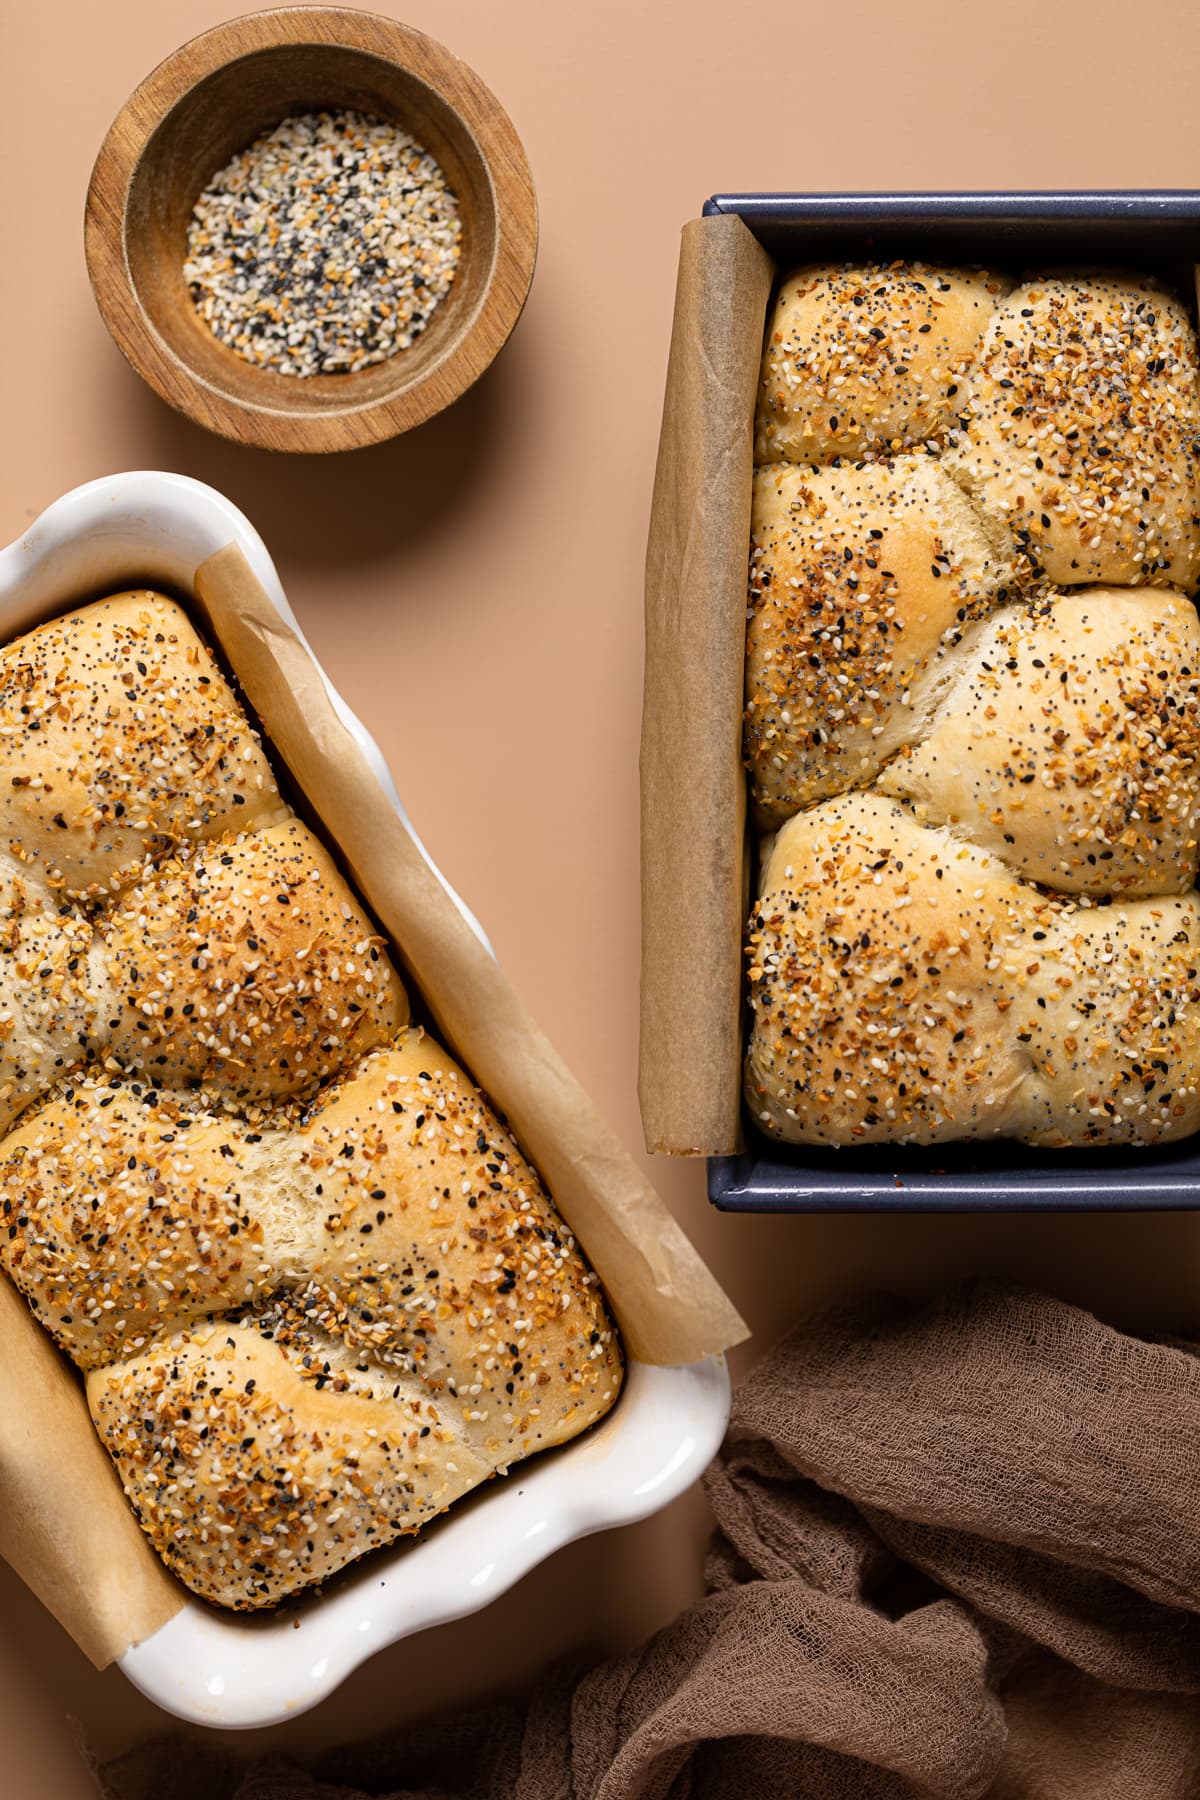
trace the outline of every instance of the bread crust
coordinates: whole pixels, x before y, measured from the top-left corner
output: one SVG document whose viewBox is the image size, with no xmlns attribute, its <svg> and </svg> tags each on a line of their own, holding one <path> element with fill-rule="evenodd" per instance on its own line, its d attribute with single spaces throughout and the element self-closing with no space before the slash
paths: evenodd
<svg viewBox="0 0 1200 1800">
<path fill-rule="evenodd" d="M 384 939 L 351 894 L 332 859 L 310 830 L 294 818 L 254 833 L 216 840 L 163 862 L 121 897 L 103 926 L 105 965 L 119 1009 L 108 1052 L 123 1067 L 175 1086 L 221 1085 L 227 1099 L 244 1102 L 285 1099 L 312 1089 L 387 1040 L 408 1020 L 407 996 L 387 954 Z"/>
<path fill-rule="evenodd" d="M 1191 593 L 1200 577 L 1200 363 L 1194 326 L 1181 300 L 1147 277 L 1091 274 L 1041 277 L 1014 289 L 990 320 L 965 397 L 964 427 L 947 450 L 947 467 L 1011 536 L 1034 576 L 1061 587 L 1087 584 L 1172 586 Z"/>
<path fill-rule="evenodd" d="M 1200 826 L 1200 619 L 1187 597 L 1169 590 L 1087 589 L 1049 596 L 1031 606 L 1003 608 L 966 646 L 953 683 L 930 726 L 880 773 L 878 791 L 910 801 L 919 821 L 950 824 L 1032 881 L 1067 893 L 1126 898 L 1187 893 L 1195 884 Z"/>
<path fill-rule="evenodd" d="M 746 678 L 745 748 L 756 820 L 775 827 L 800 807 L 869 781 L 914 734 L 957 667 L 955 654 L 974 623 L 1009 596 L 1013 569 L 992 547 L 970 505 L 930 455 L 916 453 L 869 465 L 811 470 L 780 463 L 756 470 L 754 481 Z"/>
<path fill-rule="evenodd" d="M 1058 1147 L 1117 1141 L 1151 1146 L 1200 1129 L 1200 910 L 1195 896 L 1088 908 L 1020 881 L 997 857 L 948 831 L 921 826 L 900 803 L 870 793 L 826 802 L 788 822 L 775 840 L 749 930 L 751 1025 L 744 1078 L 750 1115 L 767 1135 L 829 1145 L 944 1142 L 960 1138 L 1006 1136 Z"/>
<path fill-rule="evenodd" d="M 187 1135 L 188 1195 L 216 1188 L 225 1174 L 223 1145 L 233 1146 L 225 1192 L 236 1191 L 250 1302 L 235 1323 L 188 1321 L 191 1304 L 222 1312 L 235 1275 L 214 1268 L 208 1304 L 121 1248 L 116 1261 L 137 1290 L 121 1295 L 125 1317 L 150 1321 L 146 1347 L 105 1324 L 87 1386 L 94 1417 L 143 1524 L 163 1556 L 195 1593 L 235 1608 L 269 1605 L 375 1546 L 415 1529 L 471 1487 L 521 1458 L 570 1438 L 604 1415 L 621 1387 L 621 1353 L 595 1281 L 534 1172 L 479 1091 L 425 1033 L 413 1029 L 323 1096 L 307 1120 L 269 1133 L 206 1118 Z M 113 1206 L 130 1143 L 141 1168 L 178 1160 L 178 1121 L 166 1132 L 138 1117 L 126 1094 L 98 1192 Z M 253 1524 L 258 1525 L 252 1562 L 222 1540 Z M 195 1254 L 195 1234 L 168 1253 L 172 1270 Z M 32 1292 L 35 1307 L 54 1330 L 44 1292 Z M 209 1428 L 200 1442 L 192 1424 L 198 1405 Z M 234 1240 L 215 1234 L 226 1257 Z M 77 1333 L 70 1348 L 86 1362 Z M 92 1273 L 82 1291 L 99 1291 Z"/>
<path fill-rule="evenodd" d="M 177 602 L 148 590 L 133 590 L 60 616 L 0 648 L 0 840 L 65 893 L 103 898 L 117 892 L 140 872 L 147 859 L 187 843 L 284 819 L 288 813 L 258 739 L 215 661 Z"/>
<path fill-rule="evenodd" d="M 621 1384 L 621 1350 L 594 1277 L 533 1170 L 481 1092 L 409 1018 L 408 999 L 382 939 L 321 842 L 289 812 L 239 703 L 179 606 L 141 591 L 113 597 L 43 626 L 0 652 L 0 1260 L 56 1342 L 85 1370 L 93 1416 L 150 1540 L 195 1594 L 239 1609 L 269 1606 L 422 1523 L 512 1462 L 584 1431 L 613 1405 Z"/>
<path fill-rule="evenodd" d="M 768 327 L 759 387 L 755 456 L 759 464 L 779 460 L 810 464 L 891 455 L 900 450 L 941 444 L 958 419 L 962 391 L 990 319 L 1010 282 L 988 271 L 945 268 L 912 262 L 804 266 L 782 279 Z"/>
</svg>

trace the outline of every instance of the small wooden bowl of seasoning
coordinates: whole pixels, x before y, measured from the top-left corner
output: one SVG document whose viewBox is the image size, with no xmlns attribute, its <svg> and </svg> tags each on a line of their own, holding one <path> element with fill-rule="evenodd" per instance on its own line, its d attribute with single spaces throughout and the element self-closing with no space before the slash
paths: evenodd
<svg viewBox="0 0 1200 1800">
<path fill-rule="evenodd" d="M 528 293 L 537 249 L 536 201 L 527 162 L 511 122 L 485 85 L 449 51 L 417 31 L 383 18 L 335 7 L 304 6 L 249 15 L 219 25 L 177 50 L 141 84 L 117 117 L 97 157 L 88 193 L 84 241 L 94 294 L 109 330 L 132 366 L 164 400 L 205 427 L 239 442 L 282 451 L 325 452 L 373 444 L 418 425 L 455 400 L 483 373 L 511 333 Z"/>
</svg>

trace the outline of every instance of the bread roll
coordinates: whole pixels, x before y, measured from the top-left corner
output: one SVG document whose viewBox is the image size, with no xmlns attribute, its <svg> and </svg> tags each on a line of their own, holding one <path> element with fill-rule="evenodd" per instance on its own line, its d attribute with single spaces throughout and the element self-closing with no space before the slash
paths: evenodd
<svg viewBox="0 0 1200 1800">
<path fill-rule="evenodd" d="M 106 1048 L 120 1066 L 177 1087 L 220 1083 L 227 1103 L 282 1099 L 305 1092 L 383 1043 L 408 1021 L 407 998 L 378 935 L 320 842 L 296 819 L 266 829 L 196 847 L 161 866 L 122 897 L 103 926 L 106 968 L 119 1003 Z"/>
<path fill-rule="evenodd" d="M 1200 577 L 1200 373 L 1195 332 L 1184 304 L 1156 283 L 1141 276 L 1066 275 L 1033 279 L 1012 292 L 991 319 L 965 396 L 966 427 L 947 454 L 947 466 L 1013 536 L 1035 575 L 1055 584 L 1168 585 L 1191 591 Z"/>
<path fill-rule="evenodd" d="M 60 906 L 37 875 L 0 851 L 0 1130 L 103 1040 L 111 1000 L 90 922 L 72 908 Z"/>
<path fill-rule="evenodd" d="M 943 269 L 916 262 L 809 266 L 795 271 L 782 280 L 768 326 L 757 410 L 756 460 L 821 464 L 840 457 L 856 460 L 941 441 L 961 411 L 963 385 L 994 309 L 1010 284 L 981 270 Z"/>
<path fill-rule="evenodd" d="M 975 634 L 925 736 L 904 750 L 879 774 L 879 791 L 912 801 L 919 820 L 950 825 L 1030 879 L 1064 892 L 1127 897 L 1187 892 L 1195 883 L 1200 822 L 1200 619 L 1186 597 L 1170 591 L 1090 589 L 1048 597 L 1032 607 L 1005 607 Z"/>
<path fill-rule="evenodd" d="M 1019 1044 L 1025 1047 L 1033 1065 L 1020 1135 L 1030 1143 L 1056 1148 L 1104 1144 L 1156 1145 L 1192 1135 L 1200 1126 L 1200 910 L 1195 892 L 1182 897 L 1062 909 L 1045 941 L 1030 932 L 1031 961 L 1017 967 L 1017 996 L 1008 1017 Z"/>
<path fill-rule="evenodd" d="M 101 1439 L 116 1464 L 137 1519 L 168 1567 L 200 1597 L 239 1611 L 268 1606 L 321 1580 L 367 1552 L 412 1532 L 496 1471 L 463 1440 L 460 1403 L 399 1369 L 344 1373 L 337 1343 L 318 1331 L 285 1346 L 264 1335 L 251 1318 L 211 1323 L 159 1343 L 133 1360 L 88 1377 L 88 1398 Z"/>
<path fill-rule="evenodd" d="M 241 1309 L 284 1279 L 303 1279 L 313 1247 L 294 1194 L 293 1139 L 287 1130 L 264 1131 L 220 1109 L 217 1099 L 155 1088 L 145 1082 L 93 1070 L 69 1081 L 18 1124 L 0 1144 L 0 1262 L 54 1339 L 85 1371 L 130 1354 L 176 1326 Z M 263 1208 L 272 1219 L 277 1202 L 302 1242 L 264 1241 Z"/>
<path fill-rule="evenodd" d="M 110 1068 L 143 1073 L 155 1083 L 182 1086 L 220 1082 L 225 1104 L 247 1105 L 313 1092 L 327 1077 L 388 1040 L 408 1019 L 407 999 L 379 938 L 321 845 L 298 821 L 188 851 L 126 892 L 109 914 L 93 919 L 50 897 L 44 885 L 15 872 L 0 852 L 0 1132 L 62 1075 L 94 1055 Z"/>
<path fill-rule="evenodd" d="M 341 1085 L 326 1090 L 308 1115 L 291 1112 L 249 1121 L 215 1107 L 211 1095 L 193 1096 L 95 1072 L 68 1083 L 10 1133 L 0 1148 L 0 1206 L 8 1232 L 0 1257 L 60 1346 L 87 1369 L 142 1348 L 148 1337 L 313 1281 L 342 1296 L 340 1329 L 368 1345 L 424 1326 L 427 1297 L 397 1296 L 393 1274 L 417 1253 L 434 1269 L 451 1221 L 464 1231 L 464 1254 L 475 1260 L 482 1227 L 508 1231 L 522 1258 L 522 1294 L 531 1268 L 556 1250 L 562 1231 L 535 1176 L 482 1097 L 431 1039 L 415 1029 L 359 1064 Z M 480 1293 L 502 1281 L 493 1260 L 474 1280 Z M 438 1328 L 442 1341 L 458 1344 L 461 1321 L 447 1316 Z"/>
<path fill-rule="evenodd" d="M 803 806 L 871 779 L 900 746 L 911 741 L 954 668 L 953 651 L 971 624 L 1007 595 L 1011 569 L 993 551 L 969 503 L 929 455 L 909 455 L 873 465 L 812 470 L 777 463 L 755 471 L 746 678 L 745 748 L 756 818 L 774 826 Z"/>
<path fill-rule="evenodd" d="M 417 1525 L 492 1473 L 582 1430 L 611 1407 L 621 1382 L 620 1352 L 594 1281 L 533 1171 L 482 1095 L 428 1036 L 412 1030 L 325 1096 L 310 1118 L 259 1131 L 167 1098 L 146 1109 L 135 1088 L 88 1081 L 52 1101 L 10 1140 L 0 1174 L 0 1204 L 11 1223 L 3 1260 L 57 1340 L 89 1370 L 89 1404 L 141 1521 L 167 1563 L 201 1596 L 234 1607 L 263 1607 Z M 195 1320 L 249 1304 L 239 1320 Z"/>
<path fill-rule="evenodd" d="M 755 1123 L 773 1137 L 818 1144 L 923 1143 L 1005 1135 L 1043 1144 L 1160 1143 L 1188 1135 L 1200 1127 L 1200 917 L 1195 896 L 1089 908 L 1046 894 L 1015 877 L 994 855 L 943 830 L 922 826 L 899 803 L 871 793 L 826 802 L 788 822 L 774 841 L 749 933 L 751 1029 L 746 1062 L 746 1098 Z"/>
<path fill-rule="evenodd" d="M 139 872 L 146 858 L 184 843 L 283 819 L 288 814 L 255 734 L 211 655 L 177 603 L 151 591 L 135 591 L 115 596 L 48 622 L 0 649 L 0 842 L 68 893 L 99 897 L 116 892 Z"/>
</svg>

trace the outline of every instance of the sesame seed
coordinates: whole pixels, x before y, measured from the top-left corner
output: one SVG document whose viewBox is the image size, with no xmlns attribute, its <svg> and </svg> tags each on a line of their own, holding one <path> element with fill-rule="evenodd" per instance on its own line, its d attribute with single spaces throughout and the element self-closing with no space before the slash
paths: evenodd
<svg viewBox="0 0 1200 1800">
<path fill-rule="evenodd" d="M 461 225 L 455 197 L 436 159 L 396 124 L 348 109 L 291 115 L 231 159 L 209 182 L 196 204 L 189 226 L 184 276 L 194 306 L 215 337 L 244 360 L 287 376 L 306 377 L 353 372 L 389 358 L 414 343 L 454 282 L 461 250 Z"/>
</svg>

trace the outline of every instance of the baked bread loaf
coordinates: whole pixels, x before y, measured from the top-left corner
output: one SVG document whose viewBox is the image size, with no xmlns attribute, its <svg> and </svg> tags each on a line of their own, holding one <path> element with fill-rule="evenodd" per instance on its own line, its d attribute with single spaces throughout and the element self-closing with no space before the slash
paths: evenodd
<svg viewBox="0 0 1200 1800">
<path fill-rule="evenodd" d="M 1067 275 L 1035 279 L 1014 290 L 991 318 L 963 402 L 965 425 L 947 453 L 947 467 L 1012 536 L 1034 574 L 1060 586 L 1157 584 L 1192 590 L 1200 579 L 1200 366 L 1194 327 L 1183 304 L 1159 284 L 1142 276 Z"/>
<path fill-rule="evenodd" d="M 971 624 L 1008 596 L 1012 570 L 989 542 L 971 505 L 932 457 L 923 453 L 860 466 L 813 469 L 778 463 L 756 470 L 754 478 L 745 714 L 745 750 L 756 817 L 761 824 L 777 825 L 801 807 L 872 779 L 901 746 L 911 742 L 955 668 L 953 653 Z"/>
<path fill-rule="evenodd" d="M 996 856 L 946 831 L 922 826 L 901 804 L 876 794 L 854 794 L 824 803 L 791 819 L 775 838 L 749 931 L 751 1020 L 745 1087 L 752 1117 L 770 1135 L 827 1145 L 930 1142 L 1006 1135 L 1044 1146 L 1167 1142 L 1200 1129 L 1200 912 L 1195 895 L 1088 908 L 1020 881 Z"/>
<path fill-rule="evenodd" d="M 748 1107 L 764 1132 L 793 1141 L 835 1145 L 1007 1135 L 1048 1146 L 1165 1142 L 1200 1129 L 1197 854 L 1200 837 L 1200 623 L 1188 593 L 1200 580 L 1200 359 L 1190 313 L 1149 278 L 1102 274 L 1036 277 L 1015 288 L 980 275 L 970 316 L 966 290 L 952 286 L 959 377 L 952 396 L 905 346 L 929 270 L 896 264 L 875 289 L 851 269 L 806 270 L 783 282 L 756 421 L 757 454 L 823 463 L 853 454 L 863 465 L 755 469 L 744 740 L 755 822 L 777 828 L 749 931 L 751 1026 L 744 1077 Z M 922 450 L 898 454 L 925 393 L 942 406 Z M 845 305 L 896 346 L 896 358 L 869 344 Z M 822 427 L 816 397 L 845 396 Z"/>
<path fill-rule="evenodd" d="M 996 612 L 962 648 L 954 678 L 935 715 L 879 774 L 877 791 L 910 801 L 919 821 L 948 824 L 1034 882 L 1067 892 L 1126 898 L 1188 892 L 1195 884 L 1200 833 L 1200 619 L 1189 599 L 1172 591 L 1095 588 L 1048 596 L 1030 606 L 1008 606 Z"/>
<path fill-rule="evenodd" d="M 958 418 L 964 383 L 992 315 L 1010 283 L 981 270 L 956 270 L 914 262 L 808 266 L 795 271 L 782 280 L 767 329 L 756 421 L 756 460 L 824 463 L 839 457 L 854 460 L 942 442 Z"/>
<path fill-rule="evenodd" d="M 142 1523 L 168 1564 L 202 1596 L 235 1607 L 266 1605 L 421 1523 L 482 1480 L 524 1456 L 574 1435 L 611 1406 L 621 1381 L 620 1354 L 594 1281 L 534 1172 L 479 1091 L 421 1030 L 365 1059 L 305 1115 L 251 1125 L 167 1092 L 149 1109 L 141 1085 L 89 1076 L 53 1098 L 8 1138 L 0 1167 L 0 1205 L 11 1233 L 6 1262 L 40 1319 L 88 1373 L 89 1403 Z"/>
<path fill-rule="evenodd" d="M 6 649 L 0 708 L 10 775 L 0 802 L 0 1262 L 58 1343 L 87 1373 L 91 1411 L 150 1541 L 196 1594 L 234 1608 L 268 1606 L 423 1522 L 485 1478 L 586 1428 L 612 1406 L 621 1382 L 621 1352 L 593 1276 L 533 1170 L 484 1097 L 424 1032 L 408 1027 L 408 1000 L 381 938 L 319 840 L 289 812 L 236 698 L 178 606 L 158 594 L 127 594 L 50 623 Z"/>
</svg>

